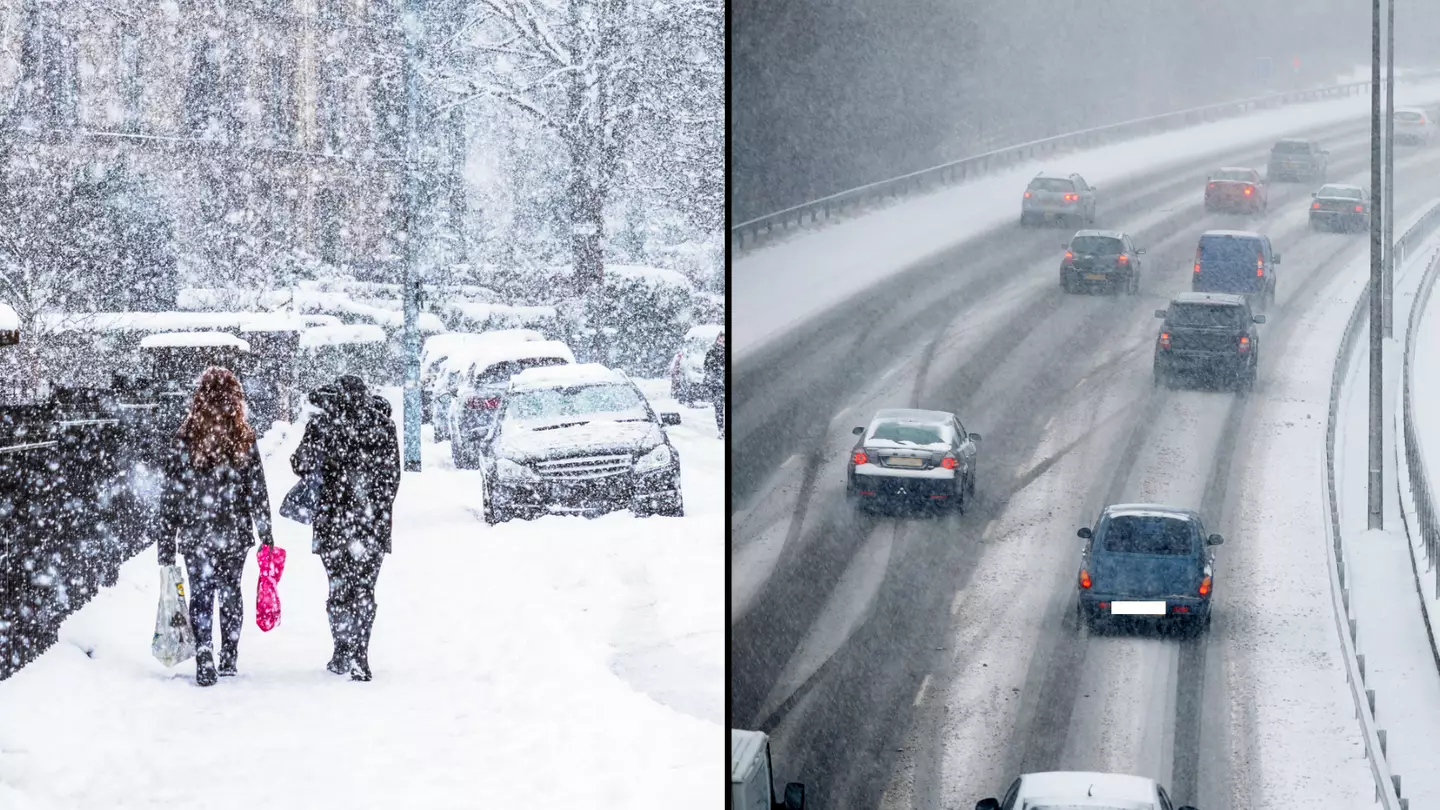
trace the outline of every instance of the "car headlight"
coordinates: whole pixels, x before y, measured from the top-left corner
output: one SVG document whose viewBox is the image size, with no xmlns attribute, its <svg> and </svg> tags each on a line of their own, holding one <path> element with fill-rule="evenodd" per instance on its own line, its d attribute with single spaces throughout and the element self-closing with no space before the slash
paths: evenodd
<svg viewBox="0 0 1440 810">
<path fill-rule="evenodd" d="M 499 480 L 520 481 L 529 481 L 538 480 L 538 475 L 527 467 L 508 459 L 501 458 L 496 461 L 496 475 Z"/>
<path fill-rule="evenodd" d="M 661 444 L 635 461 L 635 468 L 636 472 L 646 472 L 658 470 L 668 467 L 673 463 L 674 455 L 669 446 L 665 444 Z"/>
</svg>

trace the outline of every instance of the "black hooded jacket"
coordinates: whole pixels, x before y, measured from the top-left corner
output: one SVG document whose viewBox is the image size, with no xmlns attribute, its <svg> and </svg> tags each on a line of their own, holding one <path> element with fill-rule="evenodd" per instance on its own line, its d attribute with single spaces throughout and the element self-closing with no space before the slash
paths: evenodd
<svg viewBox="0 0 1440 810">
<path fill-rule="evenodd" d="M 213 555 L 248 551 L 254 541 L 252 526 L 262 543 L 273 543 L 272 524 L 262 460 L 256 445 L 252 444 L 243 465 L 220 464 L 208 469 L 197 469 L 185 444 L 178 440 L 171 448 L 165 464 L 165 483 L 161 501 L 157 547 L 160 564 L 173 564 L 177 549 L 187 555 L 201 548 Z"/>
<path fill-rule="evenodd" d="M 322 554 L 346 548 L 353 542 L 390 553 L 392 510 L 400 479 L 399 447 L 389 402 L 368 392 L 359 377 L 347 376 L 310 394 L 310 402 L 322 411 L 309 420 L 303 437 L 291 460 L 294 473 L 303 476 L 319 469 L 322 478 L 314 523 L 314 552 Z"/>
<path fill-rule="evenodd" d="M 704 370 L 703 384 L 706 389 L 715 392 L 723 392 L 725 387 L 726 345 L 718 339 L 707 352 L 704 362 L 703 370 Z"/>
</svg>

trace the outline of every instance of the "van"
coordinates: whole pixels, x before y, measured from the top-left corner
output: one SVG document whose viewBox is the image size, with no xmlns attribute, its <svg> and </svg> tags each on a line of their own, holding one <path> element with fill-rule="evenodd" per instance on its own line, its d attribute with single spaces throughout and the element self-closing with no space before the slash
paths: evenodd
<svg viewBox="0 0 1440 810">
<path fill-rule="evenodd" d="M 1280 254 L 1274 252 L 1268 236 L 1252 232 L 1216 230 L 1202 234 L 1196 251 L 1192 276 L 1192 292 L 1238 294 L 1257 304 L 1257 308 L 1264 309 L 1273 303 L 1276 283 L 1275 270 L 1281 259 Z"/>
<path fill-rule="evenodd" d="M 777 801 L 773 790 L 771 757 L 768 736 L 762 732 L 731 729 L 732 770 L 730 810 L 805 810 L 804 785 L 800 783 L 787 783 L 782 801 Z"/>
</svg>

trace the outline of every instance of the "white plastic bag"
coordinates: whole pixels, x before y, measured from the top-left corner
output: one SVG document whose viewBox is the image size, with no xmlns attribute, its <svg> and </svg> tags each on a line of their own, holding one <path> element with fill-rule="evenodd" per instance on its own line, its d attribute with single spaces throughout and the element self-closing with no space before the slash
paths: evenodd
<svg viewBox="0 0 1440 810">
<path fill-rule="evenodd" d="M 179 566 L 174 564 L 160 567 L 161 589 L 154 636 L 152 642 L 152 655 L 167 667 L 173 667 L 195 656 L 195 638 L 188 611 L 183 574 Z"/>
</svg>

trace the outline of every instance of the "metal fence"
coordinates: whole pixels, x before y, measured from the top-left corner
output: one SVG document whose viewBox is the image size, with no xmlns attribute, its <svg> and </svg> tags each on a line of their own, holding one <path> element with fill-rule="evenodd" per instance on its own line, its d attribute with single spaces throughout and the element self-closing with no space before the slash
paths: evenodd
<svg viewBox="0 0 1440 810">
<path fill-rule="evenodd" d="M 1415 427 L 1412 385 L 1413 365 L 1418 327 L 1422 320 L 1428 300 L 1440 271 L 1440 251 L 1431 260 L 1415 296 L 1407 326 L 1402 379 L 1402 412 L 1404 456 L 1409 478 L 1409 488 L 1415 507 L 1415 529 L 1424 545 L 1429 570 L 1434 572 L 1434 598 L 1440 598 L 1440 545 L 1440 523 L 1437 519 L 1435 498 L 1430 484 L 1422 446 Z"/>
<path fill-rule="evenodd" d="M 730 229 L 731 244 L 737 253 L 761 244 L 767 237 L 838 216 L 848 209 L 889 199 L 898 199 L 972 179 L 1037 158 L 1068 150 L 1087 148 L 1201 124 L 1265 109 L 1365 93 L 1372 87 L 1370 80 L 1278 94 L 1173 112 L 1080 131 L 1003 148 L 845 191 L 734 225 Z M 1440 70 L 1427 70 L 1399 76 L 1403 81 L 1440 76 Z"/>
</svg>

